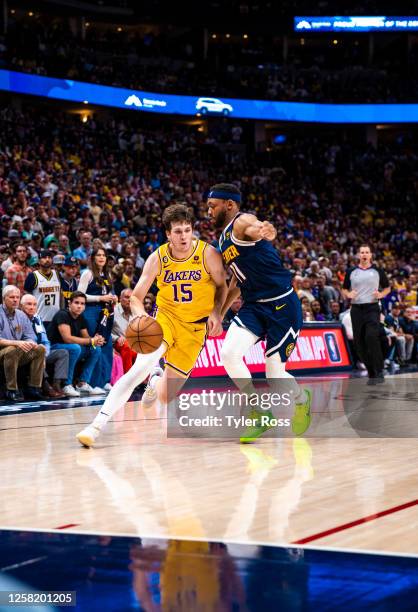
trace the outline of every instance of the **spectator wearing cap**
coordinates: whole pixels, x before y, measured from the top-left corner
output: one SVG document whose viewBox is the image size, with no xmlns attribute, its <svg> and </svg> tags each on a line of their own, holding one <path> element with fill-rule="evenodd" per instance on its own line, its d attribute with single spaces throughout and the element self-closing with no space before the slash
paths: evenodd
<svg viewBox="0 0 418 612">
<path fill-rule="evenodd" d="M 46 329 L 53 318 L 60 308 L 60 299 L 61 285 L 57 271 L 52 266 L 52 253 L 48 250 L 41 250 L 39 257 L 39 269 L 29 273 L 24 284 L 24 291 L 35 296 L 37 300 L 37 312 L 42 319 Z"/>
<path fill-rule="evenodd" d="M 32 229 L 35 233 L 42 234 L 44 233 L 44 227 L 40 218 L 37 218 L 34 207 L 28 207 L 26 210 L 26 214 L 29 219 L 30 219 L 31 223 Z"/>
<path fill-rule="evenodd" d="M 80 234 L 80 245 L 73 252 L 73 256 L 78 259 L 81 270 L 86 269 L 88 265 L 88 261 L 92 254 L 92 235 L 90 231 L 81 231 Z"/>
<path fill-rule="evenodd" d="M 25 281 L 28 275 L 33 270 L 27 265 L 28 251 L 27 246 L 22 243 L 15 243 L 12 248 L 12 252 L 13 264 L 6 270 L 5 277 L 8 285 L 12 285 L 17 286 L 22 295 L 24 289 Z"/>
<path fill-rule="evenodd" d="M 58 253 L 53 256 L 52 262 L 53 266 L 58 273 L 59 277 L 60 276 L 65 260 L 65 255 L 61 253 Z M 56 243 L 51 243 L 54 244 Z"/>
<path fill-rule="evenodd" d="M 149 253 L 147 247 L 147 233 L 144 229 L 140 229 L 137 234 L 138 238 L 139 247 L 139 251 L 141 256 L 144 260 L 145 261 L 149 255 Z"/>
<path fill-rule="evenodd" d="M 42 383 L 45 357 L 45 347 L 37 344 L 36 337 L 29 320 L 25 314 L 19 310 L 20 292 L 18 288 L 8 284 L 2 291 L 3 303 L 0 307 L 0 361 L 3 365 L 5 380 L 7 400 L 13 402 L 19 400 L 18 387 L 18 370 L 22 365 L 30 364 L 29 379 L 25 394 L 28 399 L 38 400 L 42 399 L 40 391 Z"/>
<path fill-rule="evenodd" d="M 21 238 L 21 236 L 19 230 L 14 227 L 8 230 L 8 238 L 12 239 L 13 240 Z"/>
<path fill-rule="evenodd" d="M 62 271 L 60 275 L 61 291 L 61 307 L 68 310 L 69 300 L 73 292 L 77 290 L 78 286 L 78 283 L 76 278 L 79 268 L 78 260 L 74 257 L 70 255 L 66 255 Z"/>
<path fill-rule="evenodd" d="M 37 302 L 34 296 L 26 294 L 21 297 L 20 308 L 26 314 L 30 321 L 37 340 L 37 344 L 45 346 L 46 368 L 50 367 L 53 368 L 53 385 L 51 386 L 48 381 L 48 374 L 45 368 L 42 386 L 43 393 L 48 397 L 53 398 L 65 397 L 61 387 L 61 382 L 67 380 L 69 363 L 69 354 L 67 350 L 63 349 L 59 349 L 51 350 L 51 346 L 44 326 L 41 318 L 37 313 Z"/>
<path fill-rule="evenodd" d="M 128 288 L 124 288 L 120 295 L 120 302 L 115 306 L 113 327 L 112 328 L 112 340 L 116 351 L 121 355 L 124 373 L 126 373 L 131 367 L 136 358 L 136 354 L 127 344 L 125 335 L 127 326 L 134 316 L 131 310 L 130 303 L 130 298 L 132 294 L 132 289 Z"/>
</svg>

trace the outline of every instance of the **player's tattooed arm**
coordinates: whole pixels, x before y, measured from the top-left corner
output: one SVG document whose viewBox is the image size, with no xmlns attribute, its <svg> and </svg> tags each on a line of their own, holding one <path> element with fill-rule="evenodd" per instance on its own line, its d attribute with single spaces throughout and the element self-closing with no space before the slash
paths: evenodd
<svg viewBox="0 0 418 612">
<path fill-rule="evenodd" d="M 271 223 L 267 221 L 259 221 L 255 215 L 249 214 L 243 214 L 238 217 L 234 223 L 233 231 L 235 238 L 242 240 L 253 241 L 263 239 L 270 241 L 274 241 L 277 235 L 277 231 Z"/>
<path fill-rule="evenodd" d="M 237 279 L 233 276 L 228 287 L 228 292 L 224 303 L 222 307 L 221 318 L 223 320 L 228 310 L 231 305 L 239 296 L 241 292 L 239 287 L 237 287 Z"/>
<path fill-rule="evenodd" d="M 147 315 L 143 303 L 144 299 L 160 270 L 160 262 L 158 252 L 156 251 L 150 255 L 146 261 L 140 278 L 137 283 L 130 298 L 130 302 L 132 313 L 137 316 Z"/>
<path fill-rule="evenodd" d="M 214 247 L 208 245 L 204 252 L 204 260 L 205 266 L 216 286 L 214 308 L 208 319 L 208 335 L 215 336 L 222 334 L 222 320 L 221 311 L 227 294 L 226 275 L 221 255 Z"/>
</svg>

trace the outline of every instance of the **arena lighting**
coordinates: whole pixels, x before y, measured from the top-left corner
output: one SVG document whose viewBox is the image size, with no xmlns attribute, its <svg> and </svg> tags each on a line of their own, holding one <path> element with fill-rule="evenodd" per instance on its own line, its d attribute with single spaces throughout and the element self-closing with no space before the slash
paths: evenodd
<svg viewBox="0 0 418 612">
<path fill-rule="evenodd" d="M 280 121 L 334 124 L 369 124 L 418 123 L 418 104 L 324 104 L 206 97 L 171 95 L 119 88 L 69 80 L 57 79 L 5 70 L 0 70 L 0 90 L 18 94 L 25 94 L 80 103 L 124 109 L 139 112 L 149 112 L 183 116 L 227 116 L 237 118 L 267 121 Z"/>
<path fill-rule="evenodd" d="M 294 19 L 294 31 L 299 32 L 303 31 L 310 32 L 359 32 L 382 31 L 414 31 L 418 30 L 418 16 L 410 16 L 404 17 L 392 16 L 336 16 L 332 17 L 328 16 L 313 17 L 305 16 L 296 16 Z"/>
</svg>

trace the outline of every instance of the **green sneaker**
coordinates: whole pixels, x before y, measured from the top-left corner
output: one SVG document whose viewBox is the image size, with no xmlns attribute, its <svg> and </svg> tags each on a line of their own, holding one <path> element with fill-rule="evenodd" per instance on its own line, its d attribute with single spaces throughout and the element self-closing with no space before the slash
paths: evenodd
<svg viewBox="0 0 418 612">
<path fill-rule="evenodd" d="M 269 422 L 262 424 L 261 416 L 266 417 L 267 415 L 268 419 L 273 418 L 273 414 L 269 411 L 258 412 L 257 410 L 253 410 L 249 413 L 247 418 L 251 418 L 254 422 L 254 425 L 248 426 L 244 434 L 240 439 L 240 443 L 245 444 L 253 443 L 258 438 L 269 429 L 273 426 L 268 423 Z"/>
<path fill-rule="evenodd" d="M 310 425 L 311 421 L 311 412 L 312 394 L 310 390 L 304 389 L 306 395 L 308 399 L 302 403 L 295 403 L 295 410 L 294 415 L 291 420 L 293 433 L 297 436 L 304 434 L 308 429 Z"/>
</svg>

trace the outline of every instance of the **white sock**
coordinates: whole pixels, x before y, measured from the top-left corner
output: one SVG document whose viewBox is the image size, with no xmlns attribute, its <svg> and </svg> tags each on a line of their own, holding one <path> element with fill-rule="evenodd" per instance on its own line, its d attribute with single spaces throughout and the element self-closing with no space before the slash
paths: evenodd
<svg viewBox="0 0 418 612">
<path fill-rule="evenodd" d="M 293 396 L 296 402 L 302 402 L 306 401 L 306 394 L 303 389 L 297 382 L 294 376 L 285 370 L 285 363 L 281 361 L 280 354 L 276 353 L 270 357 L 266 357 L 266 375 L 267 379 L 286 379 L 285 383 L 293 392 Z"/>
<path fill-rule="evenodd" d="M 162 344 L 157 350 L 149 354 L 138 354 L 135 361 L 130 370 L 121 377 L 111 389 L 100 411 L 91 424 L 99 429 L 103 428 L 116 412 L 126 404 L 136 386 L 145 380 L 155 366 L 166 351 L 166 345 Z"/>
<path fill-rule="evenodd" d="M 243 359 L 248 350 L 257 342 L 258 337 L 247 329 L 239 327 L 236 323 L 232 322 L 228 330 L 221 349 L 221 359 L 226 371 L 228 375 L 235 383 L 240 390 L 250 391 L 254 389 L 251 383 L 252 378 L 251 373 L 248 368 Z"/>
</svg>

